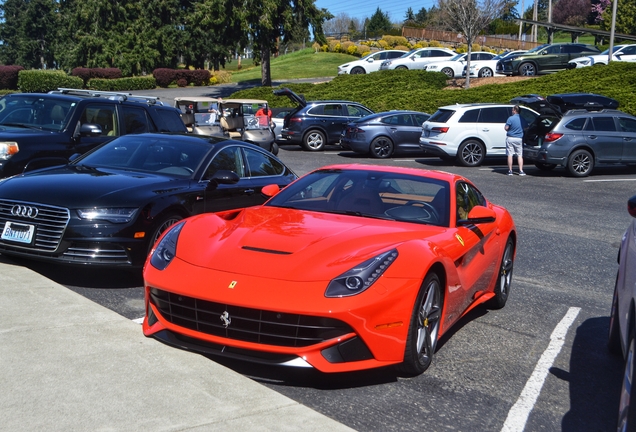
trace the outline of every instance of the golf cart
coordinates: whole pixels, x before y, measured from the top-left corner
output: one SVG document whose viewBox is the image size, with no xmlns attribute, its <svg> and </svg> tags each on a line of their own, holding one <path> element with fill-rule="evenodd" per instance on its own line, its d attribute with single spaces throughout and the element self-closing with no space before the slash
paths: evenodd
<svg viewBox="0 0 636 432">
<path fill-rule="evenodd" d="M 225 137 L 255 144 L 269 151 L 275 155 L 278 153 L 278 146 L 275 142 L 275 137 L 272 126 L 271 117 L 267 101 L 252 99 L 228 99 L 192 96 L 194 97 L 175 97 L 175 107 L 179 109 L 183 120 L 188 130 L 195 134 Z"/>
</svg>

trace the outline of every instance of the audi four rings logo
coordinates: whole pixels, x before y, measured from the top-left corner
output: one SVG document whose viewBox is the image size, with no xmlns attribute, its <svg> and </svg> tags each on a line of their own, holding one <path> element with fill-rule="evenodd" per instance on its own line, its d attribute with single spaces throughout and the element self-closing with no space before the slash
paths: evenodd
<svg viewBox="0 0 636 432">
<path fill-rule="evenodd" d="M 39 212 L 37 208 L 29 206 L 23 205 L 14 205 L 11 209 L 11 215 L 19 217 L 27 217 L 33 219 L 37 217 Z"/>
</svg>

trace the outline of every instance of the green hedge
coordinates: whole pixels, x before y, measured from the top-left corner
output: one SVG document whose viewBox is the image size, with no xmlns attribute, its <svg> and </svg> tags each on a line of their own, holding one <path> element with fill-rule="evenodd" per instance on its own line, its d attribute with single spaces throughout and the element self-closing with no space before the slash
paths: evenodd
<svg viewBox="0 0 636 432">
<path fill-rule="evenodd" d="M 30 93 L 36 92 L 43 93 L 60 88 L 83 88 L 83 80 L 78 77 L 69 76 L 65 72 L 57 70 L 21 70 L 18 75 L 18 87 L 21 92 Z"/>
<path fill-rule="evenodd" d="M 133 77 L 114 79 L 93 78 L 87 81 L 87 87 L 90 89 L 104 91 L 117 91 L 140 90 L 156 89 L 156 81 L 154 77 L 150 76 L 146 76 L 144 77 Z"/>
<path fill-rule="evenodd" d="M 506 83 L 485 85 L 466 89 L 446 89 L 447 81 L 446 76 L 438 72 L 399 70 L 382 71 L 364 75 L 339 75 L 328 83 L 316 84 L 288 84 L 284 85 L 297 93 L 304 94 L 307 101 L 329 99 L 358 101 L 376 112 L 398 109 L 410 109 L 424 112 L 433 113 L 441 106 L 459 103 L 489 102 L 506 103 L 516 96 L 533 93 L 545 96 L 557 93 L 580 92 L 598 93 L 618 100 L 622 111 L 636 115 L 636 63 L 612 62 L 607 66 L 598 66 L 569 70 L 525 80 Z M 268 100 L 272 108 L 293 106 L 287 97 L 274 97 L 271 87 L 257 87 L 233 93 L 232 98 L 255 98 Z"/>
</svg>

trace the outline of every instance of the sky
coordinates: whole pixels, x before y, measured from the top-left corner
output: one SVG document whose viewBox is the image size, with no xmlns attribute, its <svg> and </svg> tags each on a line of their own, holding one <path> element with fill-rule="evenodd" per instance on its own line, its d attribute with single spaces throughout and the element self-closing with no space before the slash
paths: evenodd
<svg viewBox="0 0 636 432">
<path fill-rule="evenodd" d="M 415 14 L 423 7 L 428 10 L 438 2 L 435 0 L 423 0 L 412 2 L 401 0 L 315 0 L 315 5 L 320 8 L 325 8 L 335 16 L 344 13 L 348 15 L 352 18 L 358 18 L 362 20 L 369 18 L 375 13 L 378 7 L 383 13 L 387 13 L 391 22 L 403 22 L 406 12 L 410 6 Z"/>
</svg>

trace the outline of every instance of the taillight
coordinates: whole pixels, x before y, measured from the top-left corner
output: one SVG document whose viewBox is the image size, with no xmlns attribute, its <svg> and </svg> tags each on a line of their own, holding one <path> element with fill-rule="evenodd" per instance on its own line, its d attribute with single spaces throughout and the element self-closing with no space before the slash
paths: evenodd
<svg viewBox="0 0 636 432">
<path fill-rule="evenodd" d="M 289 122 L 295 122 L 299 123 L 303 120 L 302 119 L 297 117 L 293 117 L 289 119 Z"/>
<path fill-rule="evenodd" d="M 563 134 L 561 133 L 551 133 L 553 132 L 546 134 L 544 138 L 544 142 L 552 142 L 557 140 L 563 136 Z"/>
<path fill-rule="evenodd" d="M 442 133 L 447 133 L 449 129 L 449 127 L 433 127 L 431 130 L 431 132 Z"/>
</svg>

